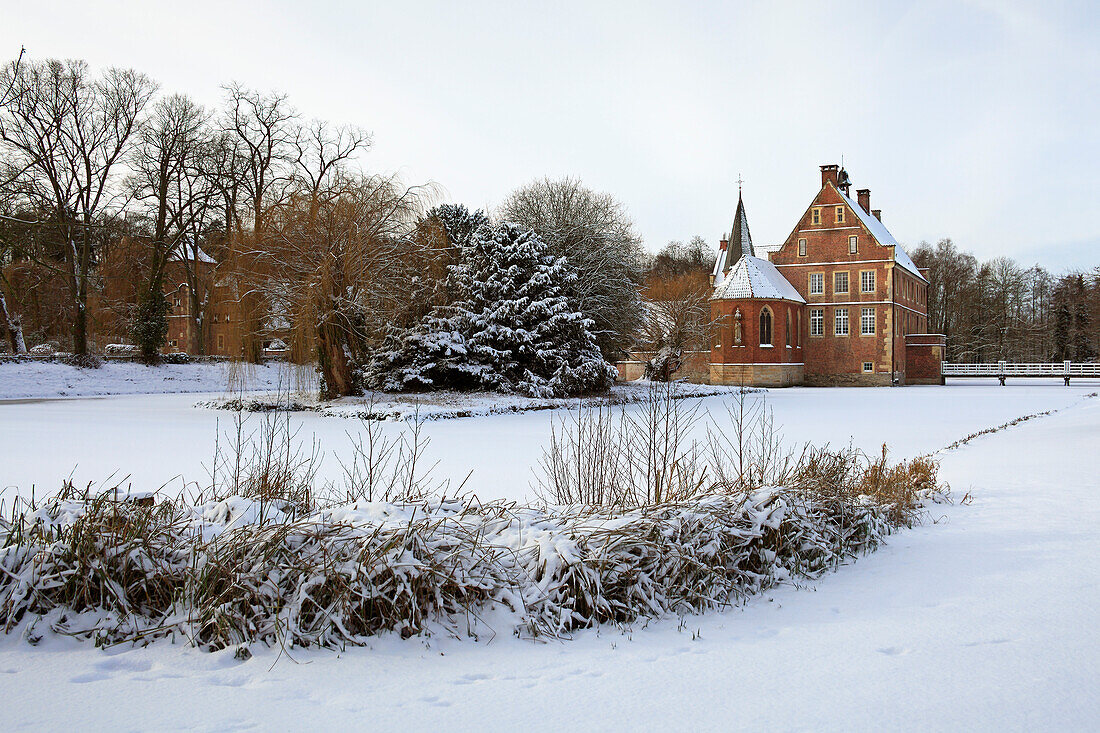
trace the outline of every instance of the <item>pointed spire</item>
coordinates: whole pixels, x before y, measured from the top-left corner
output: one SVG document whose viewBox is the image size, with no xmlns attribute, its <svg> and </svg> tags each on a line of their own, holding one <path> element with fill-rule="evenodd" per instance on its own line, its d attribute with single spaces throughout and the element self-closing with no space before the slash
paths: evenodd
<svg viewBox="0 0 1100 733">
<path fill-rule="evenodd" d="M 739 197 L 733 225 L 729 239 L 728 252 L 725 262 L 725 270 L 732 268 L 743 255 L 755 257 L 755 255 L 741 194 L 739 190 Z"/>
</svg>

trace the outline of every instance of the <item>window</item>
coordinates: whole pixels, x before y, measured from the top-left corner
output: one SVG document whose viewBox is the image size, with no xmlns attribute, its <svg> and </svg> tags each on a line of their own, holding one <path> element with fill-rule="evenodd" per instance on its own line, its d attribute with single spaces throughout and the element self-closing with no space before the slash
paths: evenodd
<svg viewBox="0 0 1100 733">
<path fill-rule="evenodd" d="M 807 253 L 807 240 L 804 238 L 800 238 L 798 241 L 798 256 L 806 257 Z"/>
<path fill-rule="evenodd" d="M 861 310 L 860 331 L 861 335 L 874 335 L 876 332 L 876 309 L 873 307 L 863 307 Z"/>
<path fill-rule="evenodd" d="M 835 206 L 835 221 L 837 224 L 841 224 L 845 223 L 845 208 L 842 206 Z"/>
<path fill-rule="evenodd" d="M 849 311 L 845 308 L 837 308 L 835 311 L 835 317 L 834 334 L 837 336 L 849 336 Z"/>
<path fill-rule="evenodd" d="M 865 373 L 873 373 L 873 362 L 862 362 L 862 371 Z"/>
<path fill-rule="evenodd" d="M 823 332 L 824 310 L 820 308 L 814 308 L 809 310 L 810 326 L 810 336 L 823 336 Z"/>
<path fill-rule="evenodd" d="M 760 346 L 768 346 L 772 345 L 772 316 L 770 310 L 766 308 L 760 313 Z"/>
<path fill-rule="evenodd" d="M 177 341 L 175 340 L 168 340 L 168 345 L 174 349 L 177 345 Z"/>
<path fill-rule="evenodd" d="M 857 252 L 858 237 L 854 235 L 848 237 L 849 251 L 850 254 L 856 254 Z"/>
<path fill-rule="evenodd" d="M 801 345 L 801 309 L 797 312 L 796 335 L 796 344 L 800 349 Z"/>
<path fill-rule="evenodd" d="M 174 307 L 177 308 L 181 307 L 182 303 L 180 298 L 178 297 L 174 299 Z"/>
<path fill-rule="evenodd" d="M 741 345 L 742 341 L 742 326 L 739 320 L 738 322 L 735 323 L 734 332 L 734 341 L 735 345 Z"/>
<path fill-rule="evenodd" d="M 814 208 L 812 211 L 811 220 L 812 224 L 821 224 L 821 208 Z"/>
<path fill-rule="evenodd" d="M 872 269 L 871 271 L 861 271 L 860 276 L 860 288 L 862 293 L 871 293 L 875 291 L 875 273 Z"/>
<path fill-rule="evenodd" d="M 847 294 L 849 291 L 849 273 L 845 271 L 834 273 L 834 293 L 841 294 Z"/>
<path fill-rule="evenodd" d="M 215 324 L 219 323 L 219 316 L 216 312 L 213 316 L 212 322 Z"/>
<path fill-rule="evenodd" d="M 217 349 L 220 351 L 224 350 L 224 336 L 220 334 L 217 337 Z"/>
<path fill-rule="evenodd" d="M 791 335 L 791 318 L 789 308 L 786 313 L 785 345 L 788 349 L 792 346 Z"/>
<path fill-rule="evenodd" d="M 809 292 L 811 295 L 824 294 L 824 273 L 809 273 Z"/>
</svg>

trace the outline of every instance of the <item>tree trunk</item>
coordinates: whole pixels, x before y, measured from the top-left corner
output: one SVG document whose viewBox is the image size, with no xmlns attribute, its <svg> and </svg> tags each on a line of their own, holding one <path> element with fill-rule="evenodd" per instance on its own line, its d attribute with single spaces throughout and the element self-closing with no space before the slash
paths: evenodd
<svg viewBox="0 0 1100 733">
<path fill-rule="evenodd" d="M 11 349 L 14 354 L 26 354 L 27 352 L 22 330 L 21 319 L 17 316 L 13 317 L 7 310 L 5 296 L 0 292 L 0 326 L 3 326 L 6 330 Z"/>
<path fill-rule="evenodd" d="M 338 330 L 332 323 L 325 321 L 318 330 L 318 356 L 323 378 L 321 398 L 326 400 L 355 394 L 356 388 L 350 364 L 340 339 Z"/>
</svg>

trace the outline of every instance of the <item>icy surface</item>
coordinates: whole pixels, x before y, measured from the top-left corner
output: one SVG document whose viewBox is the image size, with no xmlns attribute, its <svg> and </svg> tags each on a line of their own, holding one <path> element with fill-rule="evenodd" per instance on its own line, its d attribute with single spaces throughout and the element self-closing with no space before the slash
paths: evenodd
<svg viewBox="0 0 1100 733">
<path fill-rule="evenodd" d="M 228 390 L 232 384 L 237 389 L 285 389 L 292 381 L 286 367 L 280 364 L 232 366 L 227 363 L 205 363 L 150 366 L 129 362 L 105 362 L 99 369 L 83 369 L 56 362 L 27 361 L 23 362 L 0 362 L 0 400 L 134 394 L 202 392 L 219 392 Z M 236 375 L 231 375 L 232 368 L 237 370 Z"/>
<path fill-rule="evenodd" d="M 5 728 L 66 729 L 269 729 L 534 730 L 689 729 L 934 730 L 1093 729 L 1100 716 L 1100 632 L 1094 620 L 1100 596 L 1100 481 L 1095 448 L 1100 442 L 1100 398 L 1085 398 L 1098 384 L 962 383 L 944 388 L 777 390 L 766 395 L 789 438 L 855 442 L 869 449 L 886 440 L 897 455 L 913 455 L 1022 415 L 1052 409 L 1061 411 L 988 436 L 942 455 L 942 472 L 957 499 L 970 492 L 971 504 L 942 507 L 936 523 L 896 535 L 885 548 L 814 583 L 814 590 L 782 589 L 729 612 L 660 621 L 625 632 L 611 628 L 579 633 L 573 641 L 538 644 L 501 635 L 481 641 L 383 637 L 369 648 L 332 652 L 254 648 L 248 662 L 175 645 L 97 650 L 84 643 L 51 637 L 35 648 L 18 638 L 0 636 L 0 696 Z M 195 471 L 210 449 L 215 420 L 225 413 L 192 409 L 193 397 L 165 395 L 0 405 L 0 434 L 4 435 L 5 485 L 66 472 L 78 460 L 82 470 L 124 466 L 147 482 L 170 471 Z M 498 495 L 525 496 L 531 464 L 548 432 L 547 412 L 431 423 L 432 450 L 448 464 L 477 465 L 478 486 Z M 306 414 L 300 424 L 334 450 L 348 422 Z"/>
</svg>

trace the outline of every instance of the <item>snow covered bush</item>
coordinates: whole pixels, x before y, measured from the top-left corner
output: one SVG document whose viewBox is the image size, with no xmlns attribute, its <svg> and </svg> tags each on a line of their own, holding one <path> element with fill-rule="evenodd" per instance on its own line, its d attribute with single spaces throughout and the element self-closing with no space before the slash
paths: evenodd
<svg viewBox="0 0 1100 733">
<path fill-rule="evenodd" d="M 574 286 L 577 276 L 564 259 L 550 255 L 545 244 L 533 233 L 506 223 L 492 228 L 484 219 L 475 221 L 463 220 L 451 222 L 452 236 L 463 237 L 458 264 L 451 266 L 445 285 L 455 299 L 449 305 L 437 307 L 415 327 L 392 334 L 373 359 L 366 376 L 368 387 L 390 391 L 415 391 L 441 389 L 514 391 L 534 397 L 568 396 L 607 390 L 614 381 L 615 371 L 603 358 L 591 332 L 592 322 L 574 308 L 564 292 Z"/>
<path fill-rule="evenodd" d="M 0 626 L 35 640 L 44 629 L 110 644 L 180 637 L 208 650 L 253 643 L 335 647 L 367 643 L 372 635 L 391 630 L 405 637 L 438 628 L 453 634 L 500 633 L 478 620 L 493 609 L 507 613 L 514 634 L 559 636 L 580 628 L 672 613 L 685 614 L 734 604 L 779 582 L 814 577 L 853 556 L 874 549 L 891 528 L 883 509 L 870 502 L 839 508 L 791 491 L 775 489 L 749 493 L 710 495 L 686 502 L 669 502 L 622 513 L 577 507 L 540 508 L 439 499 L 399 503 L 362 502 L 333 506 L 296 519 L 238 496 L 193 506 L 175 502 L 153 504 L 111 494 L 68 493 L 36 505 L 23 505 L 0 521 Z"/>
</svg>

